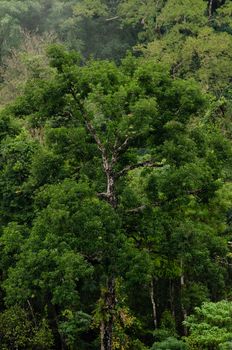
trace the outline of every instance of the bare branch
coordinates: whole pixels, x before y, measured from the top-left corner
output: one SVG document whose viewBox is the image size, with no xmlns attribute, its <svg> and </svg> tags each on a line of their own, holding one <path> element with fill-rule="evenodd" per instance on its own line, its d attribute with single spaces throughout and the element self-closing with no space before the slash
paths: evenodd
<svg viewBox="0 0 232 350">
<path fill-rule="evenodd" d="M 121 18 L 118 16 L 113 16 L 115 17 L 107 18 L 106 21 L 111 21 Z"/>
<path fill-rule="evenodd" d="M 131 138 L 127 137 L 122 144 L 118 146 L 118 139 L 115 140 L 115 143 L 113 149 L 114 150 L 112 154 L 111 163 L 113 165 L 117 162 L 119 154 L 125 150 L 126 150 L 127 147 L 130 140 L 130 139 Z"/>
<path fill-rule="evenodd" d="M 111 161 L 111 165 L 113 166 L 117 161 L 120 153 L 125 152 L 127 148 L 131 139 L 130 137 L 126 137 L 126 138 L 118 147 L 118 139 L 115 140 L 115 143 L 113 149 L 114 150 L 112 154 Z"/>
<path fill-rule="evenodd" d="M 135 169 L 143 167 L 150 167 L 154 168 L 156 167 L 158 168 L 163 167 L 163 164 L 151 162 L 152 161 L 146 161 L 135 164 L 126 166 L 126 167 L 116 174 L 116 177 L 120 177 L 124 175 L 128 172 Z"/>
<path fill-rule="evenodd" d="M 146 205 L 142 205 L 142 206 L 135 208 L 127 210 L 127 213 L 138 213 L 146 209 L 148 207 Z"/>
<path fill-rule="evenodd" d="M 116 149 L 116 152 L 119 153 L 123 151 L 127 147 L 129 142 L 131 138 L 127 137 L 123 143 Z"/>
<path fill-rule="evenodd" d="M 34 323 L 36 327 L 37 325 L 37 323 L 35 315 L 31 304 L 28 298 L 27 301 L 32 317 Z"/>
<path fill-rule="evenodd" d="M 105 149 L 102 143 L 101 142 L 101 141 L 96 132 L 96 131 L 92 125 L 87 119 L 86 117 L 85 119 L 85 123 L 88 130 L 94 139 L 97 145 L 99 150 L 103 153 L 104 152 L 105 154 Z"/>
<path fill-rule="evenodd" d="M 102 198 L 100 199 L 108 200 L 109 198 L 109 194 L 106 192 L 100 192 L 102 193 L 97 193 L 97 197 Z"/>
<path fill-rule="evenodd" d="M 114 152 L 117 148 L 118 146 L 118 137 L 116 137 L 113 148 Z"/>
<path fill-rule="evenodd" d="M 157 201 L 148 205 L 145 205 L 145 204 L 138 207 L 126 210 L 126 213 L 130 213 L 134 214 L 142 212 L 146 209 L 149 208 L 153 208 L 161 205 L 162 203 L 162 201 Z"/>
<path fill-rule="evenodd" d="M 154 282 L 152 278 L 150 285 L 150 296 L 152 307 L 153 313 L 153 317 L 154 327 L 156 330 L 157 326 L 157 307 L 154 294 L 155 294 L 154 291 Z"/>
<path fill-rule="evenodd" d="M 84 113 L 83 116 L 83 120 L 90 134 L 94 139 L 98 147 L 98 148 L 102 154 L 103 160 L 107 158 L 106 153 L 106 152 L 105 148 L 92 124 L 91 123 L 88 119 L 86 115 Z M 77 98 L 75 93 L 71 87 L 71 93 L 74 99 L 80 107 L 80 102 Z"/>
</svg>

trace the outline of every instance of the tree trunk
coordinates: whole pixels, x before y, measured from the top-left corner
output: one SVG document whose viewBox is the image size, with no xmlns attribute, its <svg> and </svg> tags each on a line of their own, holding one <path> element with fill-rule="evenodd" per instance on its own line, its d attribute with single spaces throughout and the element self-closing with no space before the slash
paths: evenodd
<svg viewBox="0 0 232 350">
<path fill-rule="evenodd" d="M 157 326 L 157 310 L 154 294 L 154 283 L 152 279 L 150 286 L 150 297 L 152 305 L 153 311 L 153 317 L 154 327 L 156 330 Z"/>
<path fill-rule="evenodd" d="M 103 296 L 104 304 L 103 309 L 103 319 L 101 323 L 100 329 L 101 339 L 101 350 L 112 350 L 113 340 L 113 332 L 114 314 L 116 302 L 115 291 L 115 282 L 114 278 L 109 278 L 107 287 L 107 291 L 105 292 Z"/>
<path fill-rule="evenodd" d="M 117 153 L 120 152 L 123 147 L 127 145 L 128 139 L 126 139 L 122 145 L 115 150 L 111 157 L 108 154 L 104 144 L 99 137 L 98 134 L 89 120 L 85 116 L 85 122 L 87 129 L 93 137 L 102 156 L 102 161 L 103 169 L 105 173 L 106 177 L 106 192 L 101 194 L 108 202 L 112 208 L 116 209 L 117 205 L 117 200 L 115 190 L 115 175 L 113 170 L 113 166 L 117 160 Z M 102 297 L 103 302 L 102 311 L 102 320 L 100 326 L 101 350 L 112 350 L 113 340 L 113 328 L 115 309 L 116 304 L 115 289 L 115 276 L 110 276 L 112 277 L 108 277 L 107 288 Z"/>
<path fill-rule="evenodd" d="M 208 7 L 208 16 L 209 20 L 210 20 L 212 16 L 213 6 L 213 0 L 209 0 Z"/>
<path fill-rule="evenodd" d="M 185 325 L 184 326 L 183 321 L 185 321 L 187 316 L 187 312 L 183 303 L 183 296 L 185 285 L 185 279 L 183 269 L 183 262 L 181 258 L 181 268 L 182 272 L 181 276 L 177 279 L 176 279 L 174 287 L 175 305 L 175 317 L 176 325 L 178 333 L 184 336 L 188 335 L 187 334 L 187 329 Z"/>
<path fill-rule="evenodd" d="M 107 180 L 107 196 L 109 204 L 114 208 L 116 208 L 117 204 L 117 202 L 115 192 L 115 181 L 114 174 L 113 174 L 111 169 L 110 169 L 106 172 Z"/>
<path fill-rule="evenodd" d="M 104 321 L 101 321 L 100 328 L 100 334 L 101 346 L 101 350 L 104 350 Z"/>
<path fill-rule="evenodd" d="M 184 273 L 182 273 L 180 281 L 181 287 L 181 304 L 183 320 L 185 321 L 187 317 L 187 312 L 184 306 L 183 302 L 182 298 L 183 300 L 183 290 L 185 286 L 185 282 Z M 187 336 L 187 329 L 185 325 L 183 325 L 183 330 L 184 336 Z M 181 259 L 181 267 L 183 270 L 183 263 Z"/>
</svg>

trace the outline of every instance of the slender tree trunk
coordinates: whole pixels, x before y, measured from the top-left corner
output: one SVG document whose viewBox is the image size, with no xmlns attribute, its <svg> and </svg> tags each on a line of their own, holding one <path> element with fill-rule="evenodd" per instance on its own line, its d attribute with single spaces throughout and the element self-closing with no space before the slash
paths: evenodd
<svg viewBox="0 0 232 350">
<path fill-rule="evenodd" d="M 100 334 L 101 346 L 101 350 L 104 350 L 104 326 L 105 328 L 104 323 L 104 322 L 102 319 L 100 326 Z"/>
<path fill-rule="evenodd" d="M 208 16 L 209 20 L 210 20 L 212 16 L 213 4 L 213 0 L 209 0 L 208 7 Z"/>
<path fill-rule="evenodd" d="M 37 327 L 37 323 L 35 315 L 31 304 L 28 298 L 27 301 L 31 314 L 35 327 Z"/>
<path fill-rule="evenodd" d="M 154 282 L 155 281 L 151 280 L 150 289 L 150 297 L 152 305 L 153 313 L 153 317 L 154 327 L 156 330 L 157 326 L 157 309 L 155 300 L 154 291 Z"/>
<path fill-rule="evenodd" d="M 112 350 L 113 342 L 113 334 L 114 312 L 116 303 L 115 290 L 115 280 L 112 276 L 108 281 L 107 290 L 104 294 L 103 297 L 104 302 L 103 319 L 101 323 L 100 329 L 101 337 L 101 350 Z"/>
<path fill-rule="evenodd" d="M 187 317 L 187 312 L 184 306 L 183 302 L 182 298 L 183 300 L 183 290 L 185 286 L 185 282 L 184 273 L 182 272 L 181 279 L 180 277 L 181 293 L 181 304 L 183 320 L 185 321 Z M 187 329 L 185 325 L 183 325 L 183 332 L 186 337 L 187 335 Z M 182 271 L 183 271 L 183 262 L 181 259 L 181 267 Z"/>
</svg>

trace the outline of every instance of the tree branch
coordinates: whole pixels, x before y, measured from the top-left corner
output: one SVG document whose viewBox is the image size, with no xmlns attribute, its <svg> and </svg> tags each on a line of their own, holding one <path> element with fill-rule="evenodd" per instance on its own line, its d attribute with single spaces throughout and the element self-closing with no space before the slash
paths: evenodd
<svg viewBox="0 0 232 350">
<path fill-rule="evenodd" d="M 104 19 L 107 21 L 111 21 L 121 18 L 119 16 L 115 16 L 110 18 Z"/>
<path fill-rule="evenodd" d="M 156 163 L 149 161 L 145 161 L 135 164 L 126 166 L 126 167 L 116 174 L 116 177 L 120 177 L 124 175 L 128 172 L 135 169 L 143 167 L 153 167 L 151 168 L 159 167 L 163 167 L 163 164 Z"/>
<path fill-rule="evenodd" d="M 125 149 L 128 145 L 129 142 L 131 138 L 127 137 L 123 143 L 118 147 L 116 148 L 116 152 L 119 153 Z"/>
<path fill-rule="evenodd" d="M 87 119 L 85 116 L 84 120 L 85 118 L 85 123 L 87 128 L 94 139 L 97 145 L 99 150 L 103 153 L 105 153 L 105 149 L 93 126 L 92 125 Z"/>
<path fill-rule="evenodd" d="M 126 210 L 126 213 L 130 213 L 135 214 L 142 212 L 146 209 L 149 208 L 153 208 L 161 205 L 162 203 L 162 201 L 158 201 L 154 202 L 148 205 L 145 204 L 138 207 Z"/>
<path fill-rule="evenodd" d="M 116 139 L 113 149 L 112 157 L 111 160 L 111 164 L 113 165 L 117 162 L 119 154 L 123 151 L 126 150 L 127 147 L 130 140 L 130 139 L 128 136 L 121 145 L 117 146 L 118 144 L 118 139 Z"/>
<path fill-rule="evenodd" d="M 93 126 L 84 113 L 83 114 L 83 120 L 90 134 L 94 139 L 96 143 L 98 148 L 102 154 L 102 157 L 107 159 L 106 152 L 105 148 L 100 139 L 96 131 Z M 81 106 L 80 102 L 77 98 L 75 93 L 72 88 L 70 90 L 73 97 L 79 107 Z"/>
<path fill-rule="evenodd" d="M 107 192 L 103 192 L 95 194 L 97 195 L 97 197 L 105 199 L 108 199 L 109 196 Z"/>
<path fill-rule="evenodd" d="M 137 213 L 141 212 L 147 208 L 147 205 L 143 205 L 141 206 L 136 208 L 130 209 L 129 209 L 125 212 L 130 213 Z"/>
</svg>

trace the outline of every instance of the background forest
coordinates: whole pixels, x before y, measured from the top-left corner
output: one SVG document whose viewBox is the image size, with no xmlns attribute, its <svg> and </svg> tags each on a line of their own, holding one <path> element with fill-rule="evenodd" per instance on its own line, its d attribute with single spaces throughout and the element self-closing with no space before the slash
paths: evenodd
<svg viewBox="0 0 232 350">
<path fill-rule="evenodd" d="M 0 349 L 115 350 L 232 350 L 232 87 L 232 0 L 0 0 L 0 274 Z"/>
</svg>

